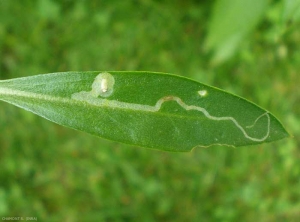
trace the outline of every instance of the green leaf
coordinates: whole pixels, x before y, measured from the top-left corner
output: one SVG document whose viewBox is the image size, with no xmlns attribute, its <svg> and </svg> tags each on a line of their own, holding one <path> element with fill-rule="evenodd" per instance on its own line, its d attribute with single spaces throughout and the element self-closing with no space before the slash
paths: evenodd
<svg viewBox="0 0 300 222">
<path fill-rule="evenodd" d="M 106 72 L 102 73 L 94 72 L 69 72 L 48 74 L 0 81 L 0 99 L 30 111 L 58 124 L 93 134 L 108 139 L 139 146 L 171 151 L 188 151 L 197 146 L 207 146 L 218 144 L 232 146 L 239 146 L 263 143 L 281 139 L 289 135 L 279 121 L 269 112 L 246 100 L 226 92 L 183 77 L 167 74 L 148 72 Z"/>
<path fill-rule="evenodd" d="M 289 20 L 298 21 L 300 18 L 300 1 L 298 0 L 284 0 L 283 13 L 283 21 L 286 22 Z"/>
<path fill-rule="evenodd" d="M 210 21 L 208 29 L 208 35 L 206 41 L 206 46 L 208 50 L 214 51 L 214 56 L 213 60 L 216 64 L 224 61 L 230 58 L 235 52 L 237 48 L 240 43 L 254 28 L 257 25 L 266 9 L 267 4 L 268 0 L 219 0 L 215 2 Z"/>
</svg>

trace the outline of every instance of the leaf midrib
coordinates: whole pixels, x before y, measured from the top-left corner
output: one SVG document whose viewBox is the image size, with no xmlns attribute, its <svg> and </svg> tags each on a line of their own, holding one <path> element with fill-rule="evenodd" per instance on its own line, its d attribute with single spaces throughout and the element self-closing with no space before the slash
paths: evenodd
<svg viewBox="0 0 300 222">
<path fill-rule="evenodd" d="M 5 87 L 0 87 L 0 98 L 1 100 L 1 95 L 8 95 L 27 98 L 31 98 L 40 100 L 44 100 L 54 102 L 66 103 L 71 104 L 84 104 L 85 106 L 98 107 L 104 108 L 107 109 L 111 109 L 115 110 L 116 109 L 123 110 L 129 112 L 143 112 L 161 116 L 174 117 L 178 118 L 194 120 L 197 119 L 197 120 L 202 119 L 206 119 L 209 121 L 203 114 L 203 117 L 176 114 L 172 113 L 166 113 L 158 111 L 154 112 L 149 112 L 140 110 L 138 111 L 132 111 L 132 110 L 120 107 L 115 107 L 111 108 L 111 107 L 106 105 L 102 106 L 100 106 L 94 105 L 84 101 L 79 101 L 72 99 L 60 97 L 59 96 L 55 97 L 48 95 L 38 94 L 40 93 L 27 92 L 19 90 L 9 88 Z M 178 106 L 182 109 L 180 105 Z M 187 112 L 190 110 L 186 110 Z"/>
</svg>

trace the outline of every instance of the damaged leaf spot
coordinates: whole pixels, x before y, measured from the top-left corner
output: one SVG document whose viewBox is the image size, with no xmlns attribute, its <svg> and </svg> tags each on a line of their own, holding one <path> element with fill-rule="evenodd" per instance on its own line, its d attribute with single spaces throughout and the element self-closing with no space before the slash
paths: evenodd
<svg viewBox="0 0 300 222">
<path fill-rule="evenodd" d="M 99 97 L 109 97 L 113 92 L 113 87 L 115 83 L 114 77 L 108 73 L 100 73 L 95 79 L 92 85 L 92 90 L 89 92 L 84 91 L 72 94 L 72 99 L 80 101 L 84 101 L 92 105 L 97 106 L 108 106 L 112 108 L 128 109 L 136 111 L 154 112 L 158 112 L 161 108 L 162 104 L 169 101 L 174 101 L 184 109 L 188 111 L 191 110 L 195 110 L 201 112 L 207 118 L 214 121 L 230 121 L 243 133 L 244 137 L 252 141 L 261 142 L 267 139 L 269 135 L 270 131 L 270 115 L 266 112 L 257 117 L 253 124 L 253 125 L 245 127 L 250 128 L 254 127 L 258 120 L 265 116 L 266 124 L 266 133 L 262 136 L 258 138 L 249 136 L 246 130 L 234 117 L 230 116 L 219 117 L 211 115 L 205 108 L 198 106 L 186 104 L 181 98 L 174 96 L 166 96 L 157 100 L 156 104 L 152 106 L 150 105 L 130 103 L 114 100 L 103 99 Z M 207 95 L 207 90 L 201 90 L 197 93 L 202 97 Z"/>
</svg>

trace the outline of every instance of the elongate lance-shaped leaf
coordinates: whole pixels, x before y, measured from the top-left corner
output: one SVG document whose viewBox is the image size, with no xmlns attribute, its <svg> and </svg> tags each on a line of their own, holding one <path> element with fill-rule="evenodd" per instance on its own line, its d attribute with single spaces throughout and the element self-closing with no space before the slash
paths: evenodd
<svg viewBox="0 0 300 222">
<path fill-rule="evenodd" d="M 287 137 L 288 134 L 279 121 L 269 112 L 242 98 L 219 89 L 182 77 L 168 74 L 149 72 L 69 72 L 46 74 L 0 81 L 0 99 L 32 112 L 58 124 L 93 134 L 108 139 L 138 146 L 171 151 L 189 151 L 193 148 L 199 146 L 205 147 L 218 144 L 236 147 L 274 141 Z"/>
</svg>

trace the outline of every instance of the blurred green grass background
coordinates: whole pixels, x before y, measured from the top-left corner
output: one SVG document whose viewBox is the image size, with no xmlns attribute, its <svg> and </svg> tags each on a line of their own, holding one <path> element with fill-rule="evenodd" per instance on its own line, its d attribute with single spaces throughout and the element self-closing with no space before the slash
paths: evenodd
<svg viewBox="0 0 300 222">
<path fill-rule="evenodd" d="M 170 153 L 129 146 L 99 138 L 60 126 L 11 105 L 0 102 L 0 217 L 37 217 L 39 221 L 226 221 L 300 221 L 300 118 L 299 91 L 300 50 L 299 43 L 300 37 L 299 20 L 292 20 L 282 23 L 280 19 L 282 5 L 280 1 L 269 1 L 256 26 L 245 35 L 233 54 L 218 62 L 214 62 L 214 52 L 206 48 L 206 40 L 214 7 L 214 1 L 156 1 L 152 0 L 110 1 L 79 1 L 24 0 L 20 1 L 0 0 L 0 79 L 4 79 L 70 70 L 142 70 L 166 72 L 186 76 L 242 96 L 269 110 L 278 117 L 294 137 L 273 143 L 235 149 L 224 147 L 197 148 L 190 153 Z"/>
</svg>

